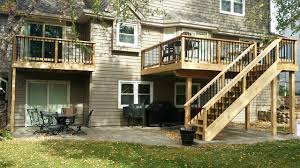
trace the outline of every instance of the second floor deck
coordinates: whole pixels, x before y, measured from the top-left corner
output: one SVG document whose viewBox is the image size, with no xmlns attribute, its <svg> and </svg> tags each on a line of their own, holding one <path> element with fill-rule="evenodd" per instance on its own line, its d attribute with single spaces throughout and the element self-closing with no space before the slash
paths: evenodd
<svg viewBox="0 0 300 168">
<path fill-rule="evenodd" d="M 95 71 L 95 43 L 84 41 L 71 40 L 55 38 L 51 38 L 31 36 L 15 36 L 13 44 L 13 56 L 12 67 L 15 68 L 45 69 L 52 70 L 61 70 L 84 71 Z"/>
<path fill-rule="evenodd" d="M 141 53 L 142 58 L 141 67 L 142 75 L 146 75 L 164 73 L 179 70 L 194 70 L 208 72 L 222 71 L 226 66 L 232 62 L 247 49 L 252 48 L 246 53 L 252 57 L 257 56 L 264 48 L 264 46 L 258 48 L 256 42 L 235 41 L 231 40 L 208 38 L 200 38 L 189 36 L 179 36 L 169 40 L 158 44 L 143 50 Z M 298 68 L 296 62 L 296 40 L 290 39 L 283 39 L 279 47 L 280 48 L 279 55 L 281 65 L 284 66 L 287 71 L 297 71 Z"/>
</svg>

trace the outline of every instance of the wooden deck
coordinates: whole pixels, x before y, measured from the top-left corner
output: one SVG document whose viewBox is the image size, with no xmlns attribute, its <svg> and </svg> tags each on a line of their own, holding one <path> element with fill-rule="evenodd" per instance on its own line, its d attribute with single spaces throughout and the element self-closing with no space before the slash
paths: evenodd
<svg viewBox="0 0 300 168">
<path fill-rule="evenodd" d="M 179 70 L 183 70 L 198 71 L 204 71 L 208 74 L 214 71 L 222 71 L 228 65 L 234 61 L 235 59 L 246 51 L 247 56 L 245 58 L 252 56 L 262 51 L 265 47 L 261 47 L 251 48 L 251 46 L 255 45 L 255 42 L 248 42 L 219 39 L 209 38 L 199 38 L 188 36 L 180 36 L 158 44 L 143 50 L 141 53 L 142 58 L 141 67 L 141 75 L 149 75 L 170 72 L 175 72 Z M 283 39 L 279 46 L 280 50 L 280 62 L 278 67 L 287 71 L 297 71 L 298 67 L 296 64 L 296 60 L 293 56 L 295 45 L 295 40 Z"/>
<path fill-rule="evenodd" d="M 51 38 L 40 37 L 26 36 L 16 36 L 14 40 L 13 47 L 13 57 L 12 68 L 38 69 L 60 70 L 83 71 L 95 71 L 95 43 L 84 41 L 69 40 L 65 39 Z"/>
</svg>

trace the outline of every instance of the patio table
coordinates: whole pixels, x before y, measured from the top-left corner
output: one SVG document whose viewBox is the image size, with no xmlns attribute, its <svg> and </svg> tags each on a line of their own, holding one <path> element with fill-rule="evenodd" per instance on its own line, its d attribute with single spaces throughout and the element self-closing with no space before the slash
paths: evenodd
<svg viewBox="0 0 300 168">
<path fill-rule="evenodd" d="M 64 125 L 64 128 L 68 131 L 74 131 L 73 129 L 69 128 L 69 124 L 70 125 L 74 122 L 75 118 L 77 115 L 78 114 L 58 114 L 57 119 L 58 123 Z M 69 123 L 68 121 L 69 119 Z"/>
</svg>

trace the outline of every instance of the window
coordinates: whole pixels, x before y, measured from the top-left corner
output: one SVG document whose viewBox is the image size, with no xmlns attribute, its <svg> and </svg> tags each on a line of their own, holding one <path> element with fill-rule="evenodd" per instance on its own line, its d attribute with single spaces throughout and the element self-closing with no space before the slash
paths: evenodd
<svg viewBox="0 0 300 168">
<path fill-rule="evenodd" d="M 244 16 L 245 12 L 245 0 L 220 0 L 220 11 L 221 13 L 237 15 L 242 16 Z"/>
<path fill-rule="evenodd" d="M 175 83 L 175 99 L 174 97 L 175 106 L 178 108 L 183 108 L 185 103 L 186 103 L 185 87 L 185 83 L 177 82 L 179 83 Z M 201 87 L 200 83 L 193 83 L 192 86 L 192 95 L 195 95 L 201 88 Z M 196 99 L 198 100 L 194 102 L 193 105 L 197 105 L 197 102 L 199 107 L 200 105 L 200 99 Z"/>
<path fill-rule="evenodd" d="M 117 44 L 123 46 L 136 47 L 137 45 L 137 25 L 126 23 L 118 23 L 117 30 Z"/>
<path fill-rule="evenodd" d="M 25 41 L 26 50 L 26 55 L 30 56 L 30 58 L 42 58 L 47 61 L 52 61 L 54 60 L 55 52 L 55 43 L 50 41 L 47 42 L 39 40 L 31 40 L 29 41 Z M 24 35 L 29 36 L 45 37 L 50 38 L 63 38 L 63 26 L 51 25 L 39 23 L 30 23 L 25 26 L 24 27 L 23 32 L 24 30 Z M 62 59 L 62 43 L 58 43 L 58 57 Z"/>
<path fill-rule="evenodd" d="M 153 82 L 141 81 L 119 81 L 118 90 L 119 91 L 118 96 L 118 107 L 120 108 L 124 108 L 122 107 L 127 106 L 130 104 L 139 104 L 144 103 L 147 105 L 149 105 L 153 100 Z"/>
</svg>

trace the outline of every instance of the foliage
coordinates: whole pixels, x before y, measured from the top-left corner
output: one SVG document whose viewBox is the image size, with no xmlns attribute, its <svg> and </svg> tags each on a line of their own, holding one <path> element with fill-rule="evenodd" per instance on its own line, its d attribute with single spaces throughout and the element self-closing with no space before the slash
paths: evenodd
<svg viewBox="0 0 300 168">
<path fill-rule="evenodd" d="M 300 31 L 300 1 L 298 0 L 272 0 L 275 2 L 277 10 L 276 14 L 276 19 L 278 23 L 277 28 L 277 30 L 281 31 L 281 32 L 289 28 L 295 33 Z"/>
<path fill-rule="evenodd" d="M 247 12 L 248 17 L 247 21 L 248 25 L 258 24 L 262 23 L 261 26 L 264 23 L 270 23 L 271 19 L 270 17 L 269 2 L 273 2 L 276 9 L 276 11 L 272 11 L 274 12 L 271 14 L 276 16 L 277 25 L 276 29 L 281 33 L 285 30 L 289 28 L 290 29 L 295 33 L 300 31 L 300 1 L 298 0 L 273 0 L 269 1 L 263 0 L 250 0 L 251 6 Z M 251 5 L 254 4 L 256 5 Z"/>
<path fill-rule="evenodd" d="M 279 85 L 279 95 L 282 96 L 289 96 L 289 89 L 286 87 L 282 85 Z"/>
<path fill-rule="evenodd" d="M 300 157 L 299 153 L 300 147 L 300 140 L 281 141 L 261 143 L 250 145 L 224 145 L 220 144 L 202 145 L 198 147 L 176 147 L 154 146 L 113 142 L 103 142 L 75 140 L 64 141 L 62 140 L 14 140 L 8 141 L 0 142 L 0 151 L 6 151 L 0 157 L 0 167 L 104 167 L 166 167 L 164 168 L 173 167 L 235 167 L 297 167 L 300 163 Z"/>
<path fill-rule="evenodd" d="M 2 137 L 6 140 L 12 140 L 13 138 L 13 137 L 10 132 L 9 130 L 4 129 L 0 129 L 0 136 Z"/>
</svg>

